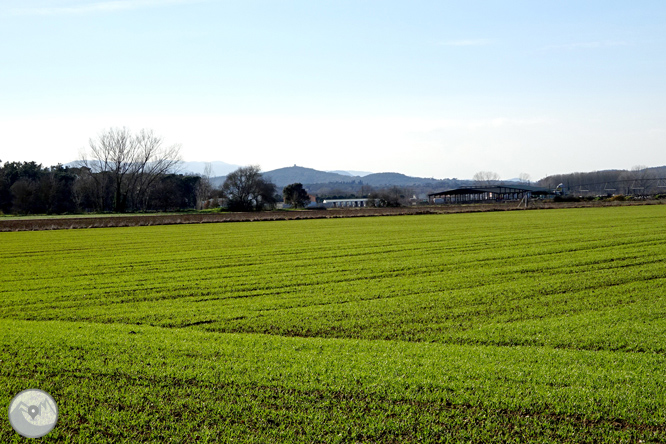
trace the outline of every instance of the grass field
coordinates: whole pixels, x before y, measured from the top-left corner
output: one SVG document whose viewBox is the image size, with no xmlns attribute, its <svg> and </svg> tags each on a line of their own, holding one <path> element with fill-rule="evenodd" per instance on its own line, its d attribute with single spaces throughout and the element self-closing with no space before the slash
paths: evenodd
<svg viewBox="0 0 666 444">
<path fill-rule="evenodd" d="M 164 226 L 0 233 L 0 404 L 7 406 L 16 392 L 33 387 L 48 391 L 60 408 L 59 424 L 43 441 L 100 442 L 554 442 L 666 442 L 666 206 L 629 207 Z M 22 442 L 4 417 L 0 434 L 1 442 Z"/>
</svg>

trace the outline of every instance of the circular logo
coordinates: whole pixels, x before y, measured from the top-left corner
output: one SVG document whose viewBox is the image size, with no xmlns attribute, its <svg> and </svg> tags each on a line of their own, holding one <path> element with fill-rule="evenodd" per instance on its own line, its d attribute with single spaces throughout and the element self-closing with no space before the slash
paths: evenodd
<svg viewBox="0 0 666 444">
<path fill-rule="evenodd" d="M 9 420 L 14 430 L 21 435 L 28 438 L 38 438 L 46 435 L 54 428 L 57 422 L 58 414 L 57 406 L 53 398 L 47 393 L 38 389 L 29 389 L 21 392 L 14 397 L 9 406 Z"/>
</svg>

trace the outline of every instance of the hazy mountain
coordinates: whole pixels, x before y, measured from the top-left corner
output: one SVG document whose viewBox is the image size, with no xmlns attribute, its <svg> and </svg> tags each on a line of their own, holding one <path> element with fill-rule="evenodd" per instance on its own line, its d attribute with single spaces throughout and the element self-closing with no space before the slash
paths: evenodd
<svg viewBox="0 0 666 444">
<path fill-rule="evenodd" d="M 215 176 L 210 178 L 210 182 L 213 187 L 217 188 L 221 187 L 226 179 L 226 176 Z"/>
<path fill-rule="evenodd" d="M 212 176 L 224 176 L 237 169 L 240 165 L 234 165 L 219 161 L 208 162 L 198 161 L 194 161 L 190 162 L 181 162 L 181 171 L 184 173 L 203 174 L 206 164 L 209 163 L 211 164 L 213 172 Z"/>
<path fill-rule="evenodd" d="M 363 171 L 355 171 L 351 170 L 347 171 L 341 170 L 333 170 L 331 171 L 327 171 L 327 172 L 339 174 L 349 176 L 356 176 L 363 177 L 369 175 L 374 173 Z"/>
</svg>

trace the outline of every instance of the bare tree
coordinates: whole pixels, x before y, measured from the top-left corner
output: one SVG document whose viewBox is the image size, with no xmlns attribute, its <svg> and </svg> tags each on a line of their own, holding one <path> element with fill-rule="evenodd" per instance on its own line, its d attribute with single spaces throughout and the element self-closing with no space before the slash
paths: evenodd
<svg viewBox="0 0 666 444">
<path fill-rule="evenodd" d="M 100 193 L 101 189 L 98 188 L 95 179 L 88 168 L 79 168 L 77 176 L 72 189 L 74 202 L 77 208 L 82 209 L 93 209 L 97 211 L 102 211 L 104 207 L 103 199 L 104 193 Z"/>
<path fill-rule="evenodd" d="M 135 137 L 138 151 L 135 169 L 132 173 L 130 187 L 130 196 L 133 200 L 135 204 L 142 208 L 146 207 L 149 189 L 154 185 L 156 180 L 165 174 L 177 172 L 179 164 L 181 163 L 180 152 L 180 145 L 163 146 L 163 139 L 153 134 L 152 130 L 148 130 L 142 129 Z"/>
<path fill-rule="evenodd" d="M 89 152 L 83 152 L 81 156 L 80 165 L 87 168 L 91 173 L 98 191 L 106 188 L 106 181 L 110 181 L 113 191 L 113 210 L 117 212 L 124 212 L 131 206 L 141 207 L 145 206 L 148 190 L 158 177 L 174 170 L 180 162 L 180 145 L 163 146 L 163 139 L 153 134 L 152 130 L 142 130 L 134 136 L 128 128 L 112 128 L 103 132 L 95 139 L 89 139 Z"/>
<path fill-rule="evenodd" d="M 530 174 L 526 173 L 520 173 L 519 177 L 518 175 L 519 180 L 523 183 L 529 183 L 531 178 Z"/>
<path fill-rule="evenodd" d="M 498 173 L 489 171 L 480 171 L 474 174 L 473 179 L 477 185 L 484 186 L 492 186 L 498 184 L 500 180 L 500 176 Z"/>
<path fill-rule="evenodd" d="M 368 196 L 368 206 L 373 207 L 400 207 L 408 204 L 409 200 L 408 196 L 412 193 L 409 189 L 401 188 L 397 186 L 393 186 L 389 188 L 371 192 Z"/>
<path fill-rule="evenodd" d="M 633 166 L 629 172 L 629 178 L 633 181 L 630 186 L 631 194 L 643 195 L 648 194 L 648 190 L 650 186 L 650 181 L 653 177 L 652 173 L 647 166 L 643 165 L 637 165 Z"/>
<path fill-rule="evenodd" d="M 260 168 L 257 166 L 248 166 L 239 168 L 227 176 L 222 188 L 223 194 L 227 201 L 227 207 L 233 211 L 247 211 L 260 210 L 266 207 L 272 208 L 277 201 L 276 192 L 276 186 L 262 177 Z"/>
<path fill-rule="evenodd" d="M 205 165 L 204 171 L 197 185 L 196 195 L 197 203 L 196 209 L 203 209 L 205 201 L 210 198 L 213 188 L 210 179 L 214 173 L 213 172 L 212 165 L 209 161 Z"/>
</svg>

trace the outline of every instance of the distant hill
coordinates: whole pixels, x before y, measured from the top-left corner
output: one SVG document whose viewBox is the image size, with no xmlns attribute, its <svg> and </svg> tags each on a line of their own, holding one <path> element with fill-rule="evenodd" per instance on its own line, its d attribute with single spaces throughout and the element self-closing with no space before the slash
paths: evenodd
<svg viewBox="0 0 666 444">
<path fill-rule="evenodd" d="M 305 185 L 322 184 L 349 183 L 355 182 L 373 186 L 409 186 L 422 185 L 437 182 L 438 179 L 413 177 L 398 173 L 371 173 L 364 176 L 353 176 L 336 172 L 331 172 L 321 171 L 305 167 L 293 166 L 265 172 L 264 176 L 268 178 L 280 188 L 292 183 L 299 182 Z"/>
<path fill-rule="evenodd" d="M 347 171 L 343 170 L 335 170 L 326 172 L 335 173 L 348 176 L 356 176 L 363 177 L 373 173 L 369 172 L 363 171 L 355 171 L 351 170 Z"/>
<path fill-rule="evenodd" d="M 285 186 L 294 183 L 310 184 L 325 183 L 348 182 L 362 179 L 357 176 L 351 176 L 335 173 L 327 172 L 298 166 L 294 166 L 268 171 L 263 173 L 264 177 L 270 179 L 280 189 Z"/>
<path fill-rule="evenodd" d="M 226 179 L 226 176 L 216 176 L 210 178 L 210 182 L 213 187 L 217 188 L 221 187 Z"/>
<path fill-rule="evenodd" d="M 405 186 L 422 185 L 428 183 L 436 182 L 436 179 L 429 179 L 409 176 L 399 173 L 373 173 L 375 174 L 370 174 L 362 178 L 364 184 L 375 186 Z"/>
</svg>

